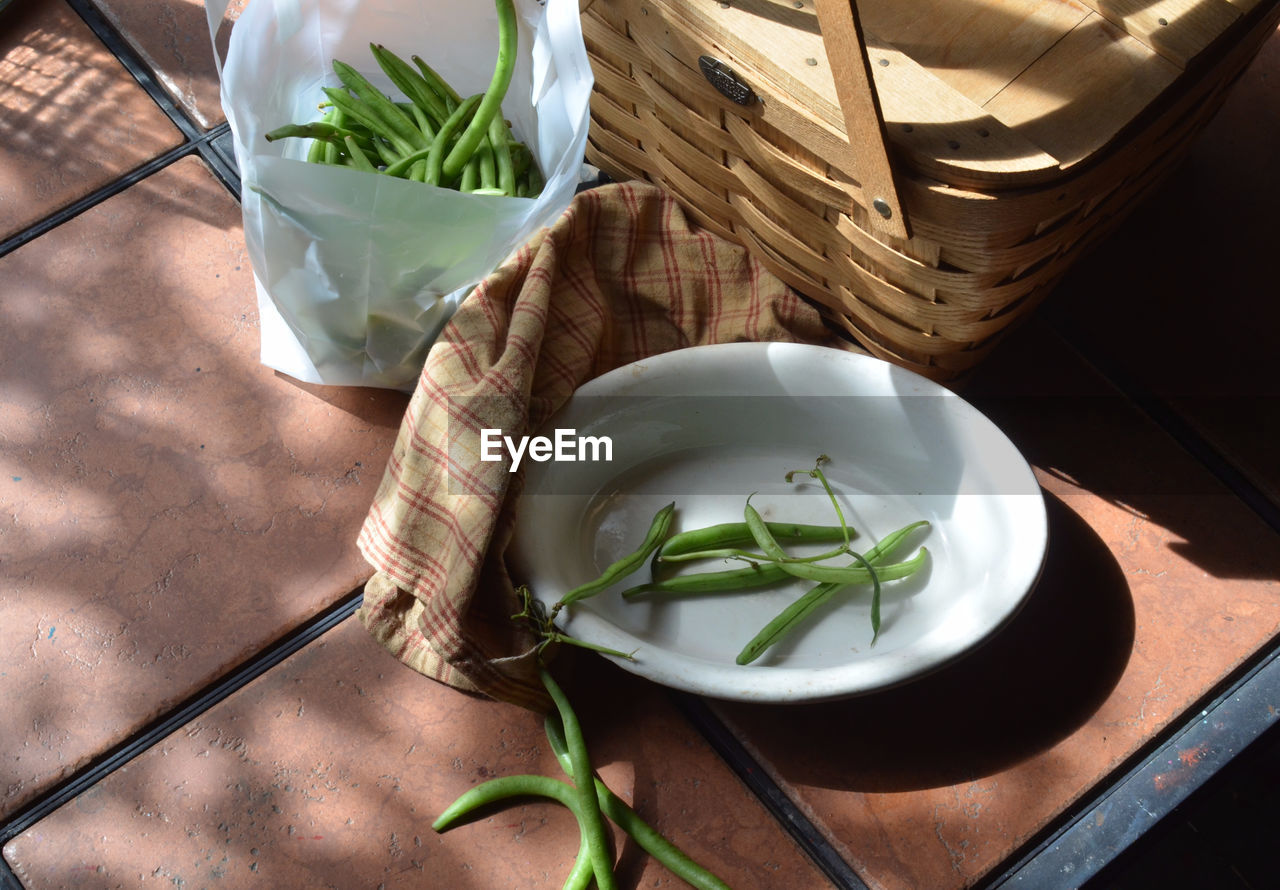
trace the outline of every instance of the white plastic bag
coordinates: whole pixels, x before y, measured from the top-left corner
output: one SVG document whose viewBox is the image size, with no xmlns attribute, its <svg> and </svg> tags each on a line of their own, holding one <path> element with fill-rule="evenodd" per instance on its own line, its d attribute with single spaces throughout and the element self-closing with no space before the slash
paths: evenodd
<svg viewBox="0 0 1280 890">
<path fill-rule="evenodd" d="M 496 8 L 484 0 L 251 0 L 233 28 L 221 76 L 222 104 L 230 125 L 241 178 L 245 236 L 259 294 L 263 363 L 306 382 L 413 389 L 427 350 L 464 295 L 542 227 L 554 221 L 568 205 L 579 182 L 587 132 L 592 75 L 583 44 L 576 0 L 515 0 L 520 23 L 517 65 L 502 109 L 516 137 L 531 147 L 547 180 L 537 199 L 464 194 L 405 180 L 305 162 L 306 140 L 290 139 L 267 142 L 263 134 L 282 125 L 318 120 L 322 86 L 339 86 L 331 64 L 335 58 L 352 65 L 388 95 L 402 98 L 374 61 L 368 44 L 379 42 L 406 59 L 419 54 L 464 96 L 484 91 L 492 76 L 498 45 Z M 206 10 L 214 42 L 228 0 L 207 0 Z"/>
</svg>

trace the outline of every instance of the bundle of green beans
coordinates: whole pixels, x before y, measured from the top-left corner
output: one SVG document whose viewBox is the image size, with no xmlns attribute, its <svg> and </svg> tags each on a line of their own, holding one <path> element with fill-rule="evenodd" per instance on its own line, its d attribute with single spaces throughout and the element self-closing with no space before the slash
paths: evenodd
<svg viewBox="0 0 1280 890">
<path fill-rule="evenodd" d="M 311 139 L 306 161 L 342 166 L 478 194 L 536 198 L 545 183 L 531 150 L 514 136 L 500 109 L 514 73 L 518 40 L 516 13 L 513 0 L 497 0 L 499 46 L 493 75 L 485 92 L 464 98 L 421 57 L 412 55 L 412 64 L 380 44 L 369 45 L 375 62 L 405 98 L 396 100 L 383 93 L 351 65 L 335 59 L 332 65 L 342 87 L 324 87 L 323 118 L 308 123 L 284 125 L 265 134 L 268 141 L 289 138 Z"/>
<path fill-rule="evenodd" d="M 924 566 L 929 552 L 922 546 L 913 558 L 895 564 L 886 561 L 915 531 L 929 527 L 928 521 L 916 521 L 894 531 L 864 553 L 854 551 L 850 543 L 857 533 L 847 525 L 838 501 L 821 467 L 829 458 L 820 455 L 813 469 L 786 473 L 788 483 L 801 474 L 819 481 L 833 506 L 839 524 L 823 526 L 765 521 L 747 498 L 742 521 L 683 531 L 669 537 L 675 505 L 664 506 L 654 517 L 642 543 L 636 550 L 612 564 L 599 576 L 565 593 L 545 618 L 543 635 L 545 640 L 583 644 L 555 630 L 553 622 L 562 609 L 613 586 L 650 560 L 653 580 L 625 589 L 621 595 L 628 600 L 644 595 L 685 595 L 740 591 L 800 578 L 817 584 L 782 611 L 746 644 L 735 661 L 740 665 L 751 664 L 837 593 L 855 585 L 871 585 L 871 645 L 875 644 L 881 628 L 881 582 L 907 578 Z M 731 560 L 743 563 L 739 568 L 661 576 L 663 567 L 707 560 Z M 836 546 L 814 556 L 793 556 L 779 541 L 813 544 L 830 542 Z M 830 561 L 846 555 L 853 560 L 846 565 L 830 565 Z M 609 655 L 631 657 L 625 653 L 606 650 Z M 759 550 L 743 549 L 753 545 Z"/>
</svg>

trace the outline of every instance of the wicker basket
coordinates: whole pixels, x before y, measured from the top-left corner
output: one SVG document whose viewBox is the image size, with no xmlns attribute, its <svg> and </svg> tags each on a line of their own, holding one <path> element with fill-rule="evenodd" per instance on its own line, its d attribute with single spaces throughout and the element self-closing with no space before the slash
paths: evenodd
<svg viewBox="0 0 1280 890">
<path fill-rule="evenodd" d="M 807 0 L 595 0 L 583 9 L 583 29 L 596 80 L 587 159 L 615 178 L 649 179 L 671 191 L 700 224 L 745 246 L 779 277 L 826 308 L 828 315 L 870 352 L 940 380 L 954 380 L 978 363 L 1010 327 L 1038 304 L 1084 250 L 1111 229 L 1180 160 L 1195 135 L 1217 110 L 1227 89 L 1276 27 L 1280 0 L 1084 0 L 912 0 Z"/>
</svg>

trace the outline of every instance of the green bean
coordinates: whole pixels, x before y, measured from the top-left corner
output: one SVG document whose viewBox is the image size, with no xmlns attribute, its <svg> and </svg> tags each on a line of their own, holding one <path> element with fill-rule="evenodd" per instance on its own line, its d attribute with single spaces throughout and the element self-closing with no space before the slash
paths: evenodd
<svg viewBox="0 0 1280 890">
<path fill-rule="evenodd" d="M 428 63 L 416 54 L 411 56 L 411 60 L 419 70 L 423 79 L 433 91 L 444 103 L 446 108 L 451 112 L 461 101 L 461 97 L 444 78 L 439 75 Z"/>
<path fill-rule="evenodd" d="M 879 601 L 880 582 L 908 577 L 918 571 L 923 565 L 928 556 L 928 550 L 922 546 L 917 555 L 908 561 L 886 565 L 876 565 L 873 569 L 868 566 L 858 566 L 858 571 L 863 573 L 857 581 L 833 581 L 820 583 L 789 605 L 763 628 L 747 645 L 737 657 L 737 664 L 743 665 L 751 663 L 786 633 L 835 593 L 854 583 L 865 583 L 870 580 L 874 584 L 871 621 L 873 633 L 872 646 L 878 637 L 880 626 Z M 863 555 L 859 561 L 867 559 Z"/>
<path fill-rule="evenodd" d="M 623 591 L 622 598 L 629 599 L 647 593 L 705 593 L 743 590 L 762 586 L 788 579 L 790 576 L 774 563 L 760 562 L 738 569 L 683 574 L 634 586 Z"/>
<path fill-rule="evenodd" d="M 621 592 L 624 599 L 633 599 L 643 594 L 691 594 L 740 591 L 764 586 L 792 577 L 777 563 L 761 563 L 756 566 L 718 572 L 692 573 L 637 585 Z M 909 562 L 880 565 L 873 562 L 873 573 L 856 562 L 840 568 L 844 579 L 840 584 L 872 583 L 874 574 L 884 580 L 897 580 L 910 574 L 918 567 Z"/>
<path fill-rule="evenodd" d="M 809 556 L 791 556 L 783 552 L 780 556 L 732 547 L 679 554 L 660 560 L 654 559 L 655 568 L 658 563 L 669 564 L 691 562 L 712 559 L 730 559 L 743 560 L 754 563 L 767 562 L 782 564 L 787 563 L 797 564 L 822 562 L 851 551 L 847 545 L 842 544 L 835 549 L 822 553 Z"/>
<path fill-rule="evenodd" d="M 336 144 L 331 142 L 326 142 L 325 146 L 323 159 L 324 163 L 331 165 L 342 165 L 343 154 Z"/>
<path fill-rule="evenodd" d="M 495 186 L 508 196 L 515 196 L 515 176 L 512 160 L 510 144 L 510 133 L 506 123 L 501 114 L 495 114 L 489 129 L 488 139 L 490 152 L 495 166 L 495 183 L 485 187 L 488 188 Z"/>
<path fill-rule="evenodd" d="M 606 826 L 594 787 L 594 774 L 578 719 L 567 697 L 545 666 L 539 665 L 540 678 L 556 707 L 563 729 L 570 765 L 569 775 L 573 782 L 578 815 L 583 836 L 587 838 L 598 890 L 616 890 L 616 882 Z"/>
<path fill-rule="evenodd" d="M 426 181 L 438 185 L 444 181 L 443 168 L 446 150 L 456 131 L 463 121 L 469 118 L 482 100 L 480 94 L 470 97 L 457 107 L 447 120 L 442 124 L 433 141 L 427 158 Z"/>
<path fill-rule="evenodd" d="M 620 798 L 597 776 L 593 776 L 594 788 L 602 812 L 636 841 L 638 845 L 683 880 L 699 890 L 729 890 L 725 883 L 692 860 L 686 853 L 651 826 Z M 572 775 L 572 764 L 562 726 L 554 714 L 548 714 L 544 726 L 549 743 L 562 768 L 568 775 Z"/>
<path fill-rule="evenodd" d="M 387 134 L 393 133 L 406 143 L 414 148 L 424 148 L 430 143 L 415 126 L 413 120 L 350 65 L 336 59 L 332 63 L 333 68 L 342 83 L 353 95 L 367 106 L 370 113 L 376 117 Z M 379 128 L 373 128 L 377 133 Z"/>
<path fill-rule="evenodd" d="M 560 598 L 553 610 L 557 611 L 564 606 L 593 595 L 609 587 L 617 581 L 631 574 L 643 564 L 664 540 L 671 524 L 675 506 L 673 502 L 660 509 L 655 515 L 641 545 L 637 550 L 613 563 L 598 577 L 571 590 Z"/>
<path fill-rule="evenodd" d="M 368 105 L 341 89 L 330 87 L 322 87 L 322 91 L 332 104 L 338 108 L 346 115 L 368 128 L 373 133 L 387 138 L 399 154 L 408 154 L 424 146 L 425 138 L 418 134 L 416 142 L 406 141 L 395 132 L 387 127 L 385 123 L 377 114 L 373 113 Z"/>
<path fill-rule="evenodd" d="M 458 190 L 462 192 L 470 193 L 479 186 L 479 168 L 480 162 L 479 153 L 472 155 L 467 164 L 463 168 L 459 181 Z"/>
<path fill-rule="evenodd" d="M 543 797 L 562 804 L 576 816 L 581 831 L 582 825 L 576 791 L 565 782 L 544 776 L 530 774 L 494 778 L 469 789 L 457 798 L 432 824 L 432 829 L 441 834 L 458 825 L 466 816 L 504 800 L 523 797 Z M 587 836 L 582 834 L 578 853 L 574 865 L 563 886 L 563 890 L 587 890 L 594 875 Z"/>
<path fill-rule="evenodd" d="M 416 151 L 407 155 L 402 156 L 386 166 L 385 173 L 396 177 L 406 176 L 415 163 L 422 162 L 424 166 L 430 153 L 430 148 Z"/>
<path fill-rule="evenodd" d="M 863 556 L 869 561 L 874 563 L 891 555 L 903 542 L 911 534 L 918 529 L 930 527 L 930 523 L 926 520 L 920 520 L 908 524 L 888 534 L 876 544 L 864 552 Z"/>
<path fill-rule="evenodd" d="M 849 584 L 864 583 L 873 580 L 872 575 L 864 565 L 860 564 L 865 557 L 851 551 L 856 561 L 846 566 L 817 565 L 805 563 L 780 563 L 780 567 L 788 574 L 801 579 L 825 583 L 830 582 Z M 874 572 L 888 580 L 894 580 L 904 575 L 886 577 L 885 573 L 897 566 L 906 566 L 907 562 L 876 568 Z"/>
<path fill-rule="evenodd" d="M 315 138 L 309 147 L 306 159 L 308 163 L 324 163 L 326 147 L 329 143 L 325 140 Z M 338 113 L 336 108 L 327 109 L 320 123 L 333 126 Z M 270 142 L 271 134 L 267 134 Z"/>
<path fill-rule="evenodd" d="M 366 155 L 364 151 L 356 142 L 353 136 L 347 136 L 344 141 L 350 161 L 349 165 L 356 169 L 372 173 L 378 173 L 378 170 L 373 165 Z"/>
<path fill-rule="evenodd" d="M 585 835 L 581 835 L 579 850 L 572 869 L 562 886 L 562 890 L 588 890 L 594 877 L 594 872 L 590 852 L 589 842 Z"/>
<path fill-rule="evenodd" d="M 827 582 L 815 586 L 802 596 L 790 604 L 764 627 L 742 650 L 735 660 L 738 665 L 746 665 L 756 660 L 783 635 L 829 599 L 835 593 L 848 585 L 843 583 Z"/>
<path fill-rule="evenodd" d="M 341 142 L 348 136 L 355 137 L 357 142 L 364 148 L 372 148 L 372 141 L 362 135 L 348 129 L 335 126 L 325 120 L 302 124 L 290 124 L 279 127 L 265 134 L 265 139 L 270 142 L 286 138 L 309 138 L 315 140 L 324 140 Z"/>
<path fill-rule="evenodd" d="M 735 547 L 740 544 L 752 543 L 754 539 L 746 522 L 729 522 L 680 532 L 668 538 L 656 555 L 657 561 L 667 561 L 667 558 L 700 551 Z M 841 526 L 775 522 L 766 522 L 765 526 L 776 539 L 807 543 L 829 543 L 843 540 L 843 530 Z"/>
<path fill-rule="evenodd" d="M 396 87 L 410 100 L 411 104 L 432 118 L 433 126 L 437 126 L 448 117 L 449 112 L 440 96 L 435 92 L 427 81 L 404 60 L 383 45 L 371 43 L 370 49 L 379 66 Z"/>
<path fill-rule="evenodd" d="M 498 22 L 498 53 L 492 78 L 469 124 L 443 162 L 442 171 L 443 176 L 451 179 L 459 174 L 488 130 L 494 116 L 499 112 L 515 68 L 518 35 L 516 11 L 513 0 L 495 0 Z"/>
<path fill-rule="evenodd" d="M 437 125 L 442 121 L 433 121 L 430 116 L 417 105 L 411 102 L 398 102 L 395 104 L 412 117 L 418 129 L 429 142 L 434 138 Z"/>
<path fill-rule="evenodd" d="M 758 511 L 750 503 L 750 496 L 743 510 L 747 527 L 756 543 L 765 553 L 767 557 L 775 561 L 784 561 L 788 559 L 788 555 L 778 543 L 766 526 Z"/>
<path fill-rule="evenodd" d="M 477 152 L 479 179 L 479 188 L 492 189 L 497 188 L 497 175 L 494 149 L 487 138 L 481 144 Z"/>
<path fill-rule="evenodd" d="M 687 573 L 641 584 L 624 590 L 621 595 L 627 600 L 647 593 L 668 594 L 683 594 L 729 592 L 763 586 L 795 576 L 788 573 L 780 562 L 768 561 L 757 553 L 758 560 L 743 568 L 720 571 Z M 928 525 L 928 521 L 920 521 L 908 525 L 889 534 L 878 544 L 866 551 L 864 556 L 872 566 L 890 555 L 912 531 Z M 852 566 L 840 567 L 840 571 L 847 574 L 849 583 L 869 583 L 872 575 L 855 562 Z M 896 577 L 901 569 L 895 565 L 878 568 L 881 573 L 888 572 Z M 716 551 L 715 553 L 745 557 L 744 551 Z M 815 527 L 823 534 L 839 527 Z M 744 523 L 727 525 L 744 528 Z"/>
<path fill-rule="evenodd" d="M 861 566 L 853 565 L 843 567 L 822 565 L 791 560 L 777 563 L 786 573 L 801 578 L 818 582 L 864 583 L 868 580 L 865 576 L 866 569 Z M 885 557 L 903 541 L 913 530 L 930 525 L 927 521 L 921 520 L 903 527 L 893 532 L 872 548 L 868 549 L 864 555 L 869 564 Z"/>
<path fill-rule="evenodd" d="M 397 162 L 400 157 L 395 151 L 393 147 L 383 137 L 375 137 L 372 141 L 376 153 L 384 166 L 388 166 Z"/>
<path fill-rule="evenodd" d="M 497 777 L 470 788 L 453 801 L 432 823 L 432 829 L 439 833 L 450 830 L 476 811 L 501 801 L 519 797 L 544 797 L 557 801 L 576 813 L 579 805 L 576 792 L 567 782 L 549 777 L 530 774 Z"/>
</svg>

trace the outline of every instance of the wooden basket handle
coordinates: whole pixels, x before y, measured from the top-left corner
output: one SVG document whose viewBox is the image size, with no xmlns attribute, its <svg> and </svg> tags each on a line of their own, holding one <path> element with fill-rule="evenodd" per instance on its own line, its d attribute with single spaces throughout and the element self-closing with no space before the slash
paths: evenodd
<svg viewBox="0 0 1280 890">
<path fill-rule="evenodd" d="M 870 223 L 882 232 L 902 238 L 910 237 L 908 221 L 901 203 L 888 153 L 884 121 L 873 80 L 855 0 L 815 0 L 815 7 L 823 41 L 835 84 L 837 98 L 844 116 L 851 156 L 851 168 L 859 178 L 868 203 Z"/>
</svg>

